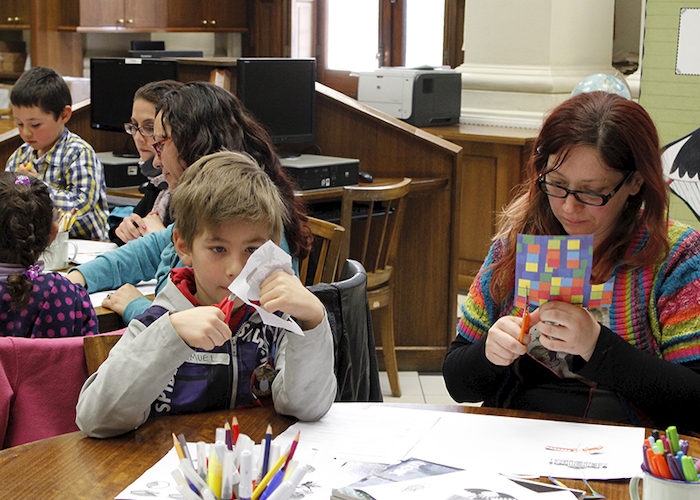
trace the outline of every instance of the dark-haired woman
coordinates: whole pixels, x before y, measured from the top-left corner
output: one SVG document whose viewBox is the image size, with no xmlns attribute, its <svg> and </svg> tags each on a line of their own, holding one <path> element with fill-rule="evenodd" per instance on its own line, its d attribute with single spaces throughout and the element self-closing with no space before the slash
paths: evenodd
<svg viewBox="0 0 700 500">
<path fill-rule="evenodd" d="M 271 178 L 281 192 L 290 216 L 285 225 L 281 247 L 299 261 L 309 253 L 312 237 L 306 225 L 307 218 L 301 201 L 295 198 L 293 184 L 285 173 L 267 132 L 243 107 L 235 96 L 220 87 L 204 82 L 192 82 L 166 94 L 158 105 L 154 128 L 155 166 L 161 167 L 171 190 L 176 188 L 178 180 L 186 168 L 204 155 L 222 150 L 241 151 L 251 155 Z M 171 240 L 173 225 L 164 230 L 148 234 L 76 268 L 68 274 L 69 279 L 85 285 L 89 292 L 120 288 L 104 300 L 103 305 L 120 314 L 126 323 L 146 310 L 152 303 L 132 285 L 144 280 L 157 279 L 156 294 L 164 284 L 171 269 L 182 266 Z"/>
<path fill-rule="evenodd" d="M 134 95 L 130 122 L 125 124 L 125 130 L 132 137 L 139 155 L 139 168 L 141 172 L 148 180 L 143 196 L 131 213 L 116 226 L 109 229 L 109 240 L 120 245 L 149 233 L 161 230 L 171 223 L 168 207 L 171 193 L 160 169 L 153 166 L 153 161 L 155 154 L 152 148 L 156 107 L 164 95 L 171 90 L 181 87 L 182 83 L 171 80 L 165 80 L 148 83 L 138 89 Z"/>
<path fill-rule="evenodd" d="M 443 372 L 448 390 L 456 401 L 484 401 L 484 405 L 587 417 L 643 425 L 666 426 L 674 424 L 686 430 L 700 430 L 700 422 L 695 415 L 700 395 L 700 233 L 682 224 L 668 221 L 668 195 L 662 172 L 657 132 L 649 115 L 636 103 L 614 94 L 594 92 L 577 95 L 558 106 L 546 119 L 536 141 L 521 192 L 502 213 L 492 247 L 464 303 L 456 337 L 444 361 Z M 594 235 L 592 282 L 614 281 L 614 296 L 611 308 L 589 310 L 559 301 L 547 302 L 531 313 L 531 322 L 542 346 L 566 362 L 545 366 L 528 354 L 531 336 L 526 334 L 520 344 L 521 311 L 513 306 L 516 251 L 516 234 L 543 235 Z"/>
</svg>

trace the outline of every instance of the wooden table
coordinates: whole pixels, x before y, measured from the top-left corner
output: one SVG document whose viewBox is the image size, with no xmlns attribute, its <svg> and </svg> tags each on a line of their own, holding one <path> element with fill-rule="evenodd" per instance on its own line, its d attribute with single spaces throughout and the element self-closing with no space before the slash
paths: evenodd
<svg viewBox="0 0 700 500">
<path fill-rule="evenodd" d="M 214 442 L 215 427 L 220 427 L 235 414 L 240 424 L 241 430 L 257 442 L 263 438 L 267 424 L 271 424 L 275 436 L 294 423 L 294 419 L 276 414 L 272 407 L 264 407 L 155 418 L 137 430 L 120 437 L 102 440 L 88 438 L 80 431 L 31 443 L 0 451 L 0 469 L 2 476 L 0 483 L 0 497 L 17 499 L 40 498 L 90 498 L 109 499 L 113 498 L 165 455 L 172 446 L 171 433 L 183 433 L 187 441 Z M 391 405 L 453 412 L 474 413 L 533 418 L 553 418 L 547 415 L 511 410 L 501 410 L 444 405 Z M 590 481 L 593 488 L 611 500 L 628 499 L 628 480 L 614 481 Z M 700 438 L 684 437 L 691 442 L 690 454 L 697 456 L 700 452 Z M 567 486 L 588 490 L 581 480 L 563 480 Z"/>
</svg>

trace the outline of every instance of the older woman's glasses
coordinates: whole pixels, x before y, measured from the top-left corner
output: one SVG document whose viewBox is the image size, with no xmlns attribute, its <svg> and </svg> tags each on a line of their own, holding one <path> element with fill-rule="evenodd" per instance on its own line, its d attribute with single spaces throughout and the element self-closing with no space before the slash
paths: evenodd
<svg viewBox="0 0 700 500">
<path fill-rule="evenodd" d="M 548 182 L 544 179 L 546 174 L 539 177 L 538 184 L 541 191 L 549 196 L 562 199 L 567 197 L 570 194 L 574 196 L 577 201 L 584 204 L 594 206 L 601 206 L 606 205 L 609 201 L 619 190 L 628 179 L 635 171 L 629 171 L 622 180 L 611 192 L 606 195 L 591 192 L 570 190 L 562 186 Z"/>
<path fill-rule="evenodd" d="M 134 135 L 139 131 L 143 137 L 152 137 L 154 134 L 154 129 L 152 125 L 147 125 L 140 127 L 132 123 L 125 123 L 124 126 L 125 131 L 130 135 Z"/>
<path fill-rule="evenodd" d="M 162 153 L 163 146 L 167 141 L 171 139 L 171 136 L 168 136 L 153 143 L 152 146 L 156 153 L 159 158 L 161 157 Z"/>
</svg>

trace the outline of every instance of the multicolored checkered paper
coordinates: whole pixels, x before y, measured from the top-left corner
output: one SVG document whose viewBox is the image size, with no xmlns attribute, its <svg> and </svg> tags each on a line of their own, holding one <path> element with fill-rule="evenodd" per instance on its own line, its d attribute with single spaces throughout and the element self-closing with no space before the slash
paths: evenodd
<svg viewBox="0 0 700 500">
<path fill-rule="evenodd" d="M 529 305 L 536 307 L 550 300 L 559 300 L 586 307 L 596 308 L 609 307 L 612 301 L 613 280 L 602 284 L 590 285 L 593 250 L 593 235 L 571 236 L 542 236 L 518 234 L 515 277 L 516 282 L 514 303 L 516 307 L 524 308 L 529 298 Z"/>
</svg>

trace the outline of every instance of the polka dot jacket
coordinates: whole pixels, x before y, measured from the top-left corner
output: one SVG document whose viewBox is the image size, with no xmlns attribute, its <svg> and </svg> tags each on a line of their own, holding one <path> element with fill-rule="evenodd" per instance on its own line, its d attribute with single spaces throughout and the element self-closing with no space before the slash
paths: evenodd
<svg viewBox="0 0 700 500">
<path fill-rule="evenodd" d="M 57 273 L 50 272 L 39 276 L 33 280 L 34 286 L 33 293 L 26 308 L 19 310 L 12 310 L 6 280 L 0 280 L 0 336 L 36 338 L 48 338 L 92 335 L 98 333 L 97 317 L 87 292 L 82 286 L 74 284 L 64 277 Z"/>
</svg>

